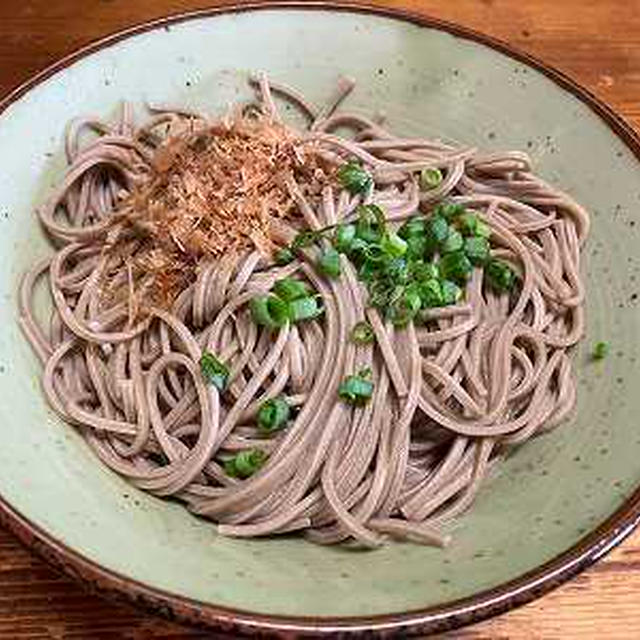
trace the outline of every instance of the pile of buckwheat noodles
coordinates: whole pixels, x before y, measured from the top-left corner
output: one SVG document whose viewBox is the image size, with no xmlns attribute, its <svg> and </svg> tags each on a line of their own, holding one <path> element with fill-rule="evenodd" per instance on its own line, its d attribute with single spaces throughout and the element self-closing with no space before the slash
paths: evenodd
<svg viewBox="0 0 640 640">
<path fill-rule="evenodd" d="M 428 323 L 396 328 L 367 303 L 367 295 L 352 265 L 342 256 L 342 277 L 328 280 L 314 267 L 312 247 L 286 266 L 275 266 L 259 241 L 209 258 L 202 254 L 168 307 L 104 295 L 105 272 L 111 288 L 135 291 L 139 283 L 121 254 L 108 251 L 118 235 L 112 219 L 136 191 L 152 180 L 156 159 L 166 140 L 191 136 L 216 122 L 187 110 L 155 107 L 148 121 L 138 127 L 127 104 L 114 124 L 93 118 L 73 120 L 66 136 L 67 173 L 52 196 L 37 213 L 57 252 L 37 263 L 24 278 L 20 293 L 20 325 L 44 366 L 43 390 L 52 408 L 78 431 L 102 462 L 139 489 L 183 501 L 191 512 L 215 521 L 220 534 L 243 537 L 301 531 L 314 542 L 330 544 L 348 540 L 375 548 L 389 536 L 438 545 L 448 542 L 442 527 L 469 507 L 490 470 L 506 449 L 557 425 L 571 413 L 576 395 L 569 350 L 582 337 L 584 288 L 579 273 L 580 250 L 589 229 L 588 215 L 578 204 L 534 175 L 527 154 L 514 151 L 485 154 L 427 139 L 395 137 L 380 121 L 336 109 L 353 85 L 343 78 L 327 105 L 318 110 L 295 91 L 257 77 L 257 103 L 243 111 L 273 123 L 282 122 L 271 92 L 297 105 L 309 119 L 309 130 L 290 134 L 321 158 L 305 183 L 290 173 L 281 180 L 293 210 L 270 227 L 269 242 L 288 243 L 302 228 L 317 229 L 350 219 L 362 202 L 380 204 L 392 226 L 446 198 L 475 212 L 491 229 L 494 253 L 512 265 L 520 280 L 515 294 L 496 294 L 483 286 L 481 270 L 475 269 L 460 303 L 431 310 Z M 272 331 L 253 322 L 247 303 L 257 293 L 268 291 L 276 280 L 295 273 L 322 297 L 323 316 Z M 326 178 L 330 168 L 356 158 L 372 173 L 375 187 L 365 196 L 354 196 Z M 268 438 L 256 430 L 256 414 L 262 402 L 283 395 L 295 410 L 291 425 Z M 375 390 L 368 404 L 353 406 L 338 398 L 337 388 L 346 374 L 369 367 Z M 223 466 L 224 457 L 254 447 L 267 454 L 265 465 L 248 478 L 229 477 Z M 198 362 L 206 348 L 230 367 L 228 386 L 224 393 L 203 380 Z M 49 325 L 40 325 L 32 308 L 34 288 L 40 279 L 46 280 L 54 304 Z M 374 330 L 376 343 L 360 345 L 348 340 L 351 327 L 366 319 Z M 433 190 L 421 190 L 415 172 L 438 167 L 445 179 Z M 134 236 L 127 248 L 131 256 L 138 245 Z"/>
</svg>

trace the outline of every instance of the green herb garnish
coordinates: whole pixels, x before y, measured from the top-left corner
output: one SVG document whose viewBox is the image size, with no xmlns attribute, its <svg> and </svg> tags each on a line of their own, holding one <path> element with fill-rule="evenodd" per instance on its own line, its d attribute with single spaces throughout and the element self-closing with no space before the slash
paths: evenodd
<svg viewBox="0 0 640 640">
<path fill-rule="evenodd" d="M 464 251 L 467 257 L 474 266 L 484 266 L 490 258 L 490 247 L 489 242 L 486 238 L 478 236 L 474 236 L 468 237 L 464 240 Z"/>
<path fill-rule="evenodd" d="M 333 242 L 335 247 L 338 252 L 345 253 L 349 252 L 356 237 L 356 226 L 352 224 L 340 224 L 335 229 Z"/>
<path fill-rule="evenodd" d="M 420 283 L 419 288 L 420 297 L 421 299 L 423 308 L 430 308 L 442 306 L 443 302 L 443 295 L 440 280 L 435 278 L 431 278 Z"/>
<path fill-rule="evenodd" d="M 328 247 L 322 251 L 321 255 L 318 260 L 318 267 L 321 273 L 335 279 L 340 276 L 341 272 L 340 255 L 336 249 L 332 247 Z"/>
<path fill-rule="evenodd" d="M 458 251 L 462 249 L 464 244 L 464 240 L 462 234 L 455 229 L 450 227 L 449 233 L 441 248 L 441 253 L 450 253 Z"/>
<path fill-rule="evenodd" d="M 365 193 L 373 184 L 373 179 L 370 173 L 363 168 L 358 162 L 350 161 L 340 167 L 337 173 L 338 180 L 343 187 L 353 195 Z"/>
<path fill-rule="evenodd" d="M 355 324 L 350 335 L 352 341 L 358 344 L 366 344 L 374 342 L 375 338 L 375 334 L 373 329 L 369 322 L 365 321 L 361 321 Z"/>
<path fill-rule="evenodd" d="M 457 251 L 443 256 L 439 262 L 439 268 L 443 278 L 459 283 L 464 284 L 468 279 L 472 272 L 473 267 L 471 262 L 463 251 Z"/>
<path fill-rule="evenodd" d="M 433 189 L 437 187 L 442 183 L 443 179 L 443 175 L 439 168 L 426 168 L 421 171 L 420 176 L 420 186 L 422 190 L 429 190 Z"/>
<path fill-rule="evenodd" d="M 295 255 L 292 250 L 288 247 L 284 247 L 277 250 L 274 257 L 277 265 L 284 266 L 289 264 L 295 259 Z"/>
<path fill-rule="evenodd" d="M 305 320 L 313 319 L 319 316 L 324 312 L 324 308 L 318 302 L 319 296 L 310 296 L 303 298 L 299 298 L 290 302 L 289 305 L 289 317 L 292 322 L 297 322 Z"/>
<path fill-rule="evenodd" d="M 398 235 L 405 240 L 415 237 L 424 237 L 426 232 L 426 220 L 422 217 L 415 216 L 410 218 L 402 225 L 398 231 Z"/>
<path fill-rule="evenodd" d="M 432 279 L 438 279 L 440 276 L 440 271 L 438 265 L 433 262 L 426 262 L 421 259 L 410 264 L 410 271 L 413 278 L 419 282 L 421 282 Z"/>
<path fill-rule="evenodd" d="M 609 350 L 609 343 L 602 341 L 600 341 L 595 344 L 591 355 L 593 360 L 601 360 L 605 358 L 608 354 Z"/>
<path fill-rule="evenodd" d="M 413 282 L 403 289 L 397 299 L 390 304 L 387 310 L 387 316 L 396 327 L 403 327 L 413 320 L 421 308 L 422 304 L 421 292 L 418 283 Z"/>
<path fill-rule="evenodd" d="M 380 242 L 386 227 L 386 222 L 383 211 L 378 205 L 362 205 L 357 208 L 358 218 L 356 225 L 356 237 L 368 243 L 373 243 Z"/>
<path fill-rule="evenodd" d="M 359 405 L 365 404 L 372 396 L 374 388 L 374 384 L 361 375 L 352 375 L 345 378 L 339 387 L 338 392 L 339 397 L 344 401 L 350 404 Z"/>
<path fill-rule="evenodd" d="M 456 221 L 456 225 L 463 235 L 468 236 L 476 236 L 483 237 L 488 239 L 491 234 L 491 228 L 474 213 L 466 212 L 459 216 Z"/>
<path fill-rule="evenodd" d="M 498 292 L 507 292 L 513 289 L 516 281 L 516 274 L 508 263 L 498 259 L 492 258 L 485 267 L 485 277 L 489 286 Z"/>
<path fill-rule="evenodd" d="M 457 303 L 462 298 L 463 292 L 462 288 L 457 285 L 456 283 L 449 280 L 442 280 L 440 285 L 442 296 L 441 306 L 448 306 Z"/>
<path fill-rule="evenodd" d="M 258 427 L 261 432 L 269 434 L 282 429 L 287 425 L 291 413 L 291 409 L 287 401 L 282 397 L 276 397 L 265 402 L 261 405 L 257 417 Z"/>
<path fill-rule="evenodd" d="M 291 246 L 295 250 L 311 247 L 310 246 L 317 242 L 321 235 L 318 231 L 309 230 L 305 230 L 298 233 L 294 239 Z"/>
<path fill-rule="evenodd" d="M 200 368 L 202 376 L 207 383 L 214 385 L 220 392 L 225 389 L 229 375 L 229 369 L 215 355 L 208 351 L 204 351 L 200 359 Z"/>
<path fill-rule="evenodd" d="M 420 261 L 427 253 L 427 241 L 425 235 L 420 236 L 416 235 L 406 239 L 407 249 L 406 254 L 408 259 Z"/>
<path fill-rule="evenodd" d="M 227 459 L 224 463 L 225 472 L 231 477 L 248 478 L 261 468 L 268 457 L 264 451 L 257 449 L 248 449 L 240 452 L 232 458 Z"/>
<path fill-rule="evenodd" d="M 435 254 L 446 240 L 449 234 L 449 226 L 446 219 L 440 215 L 434 215 L 427 220 L 425 234 L 427 251 Z"/>
<path fill-rule="evenodd" d="M 386 255 L 394 257 L 402 257 L 407 251 L 408 246 L 406 241 L 402 239 L 399 235 L 389 230 L 382 239 L 380 246 L 381 251 Z"/>
<path fill-rule="evenodd" d="M 250 307 L 252 318 L 255 323 L 272 329 L 284 326 L 290 319 L 289 307 L 288 303 L 277 296 L 273 295 L 259 296 L 251 300 Z"/>
<path fill-rule="evenodd" d="M 463 205 L 455 203 L 444 202 L 439 204 L 434 208 L 433 215 L 436 216 L 440 216 L 444 218 L 448 221 L 452 221 L 465 213 L 465 209 Z"/>
<path fill-rule="evenodd" d="M 285 301 L 289 302 L 309 295 L 309 290 L 306 284 L 303 282 L 294 278 L 286 277 L 286 278 L 276 281 L 272 289 L 275 294 Z"/>
<path fill-rule="evenodd" d="M 508 291 L 515 285 L 516 273 L 508 263 L 490 258 L 490 227 L 475 213 L 466 210 L 464 205 L 445 201 L 438 204 L 428 216 L 418 215 L 408 218 L 396 232 L 387 222 L 384 210 L 376 204 L 360 205 L 356 210 L 357 220 L 298 234 L 293 247 L 307 247 L 324 240 L 331 240 L 331 246 L 320 249 L 317 265 L 320 272 L 329 277 L 338 277 L 341 272 L 340 252 L 355 266 L 359 279 L 367 286 L 369 304 L 384 313 L 385 318 L 400 328 L 420 315 L 421 310 L 455 304 L 460 301 L 474 267 L 484 267 L 486 285 L 498 291 Z M 305 288 L 274 286 L 274 293 L 288 305 L 286 314 L 275 302 L 275 313 L 269 309 L 269 302 L 259 302 L 259 306 L 267 305 L 268 315 L 258 309 L 257 317 L 267 326 L 280 326 L 286 319 L 293 322 L 318 316 L 323 310 Z M 368 174 L 358 163 L 349 163 L 341 168 L 345 176 Z M 352 336 L 353 342 L 365 342 L 373 338 L 369 331 L 357 326 Z M 428 174 L 436 182 L 438 177 L 433 172 Z"/>
</svg>

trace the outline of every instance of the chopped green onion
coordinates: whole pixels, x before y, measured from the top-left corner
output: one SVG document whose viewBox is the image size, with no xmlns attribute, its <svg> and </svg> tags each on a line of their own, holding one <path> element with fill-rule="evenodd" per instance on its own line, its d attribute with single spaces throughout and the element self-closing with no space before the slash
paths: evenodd
<svg viewBox="0 0 640 640">
<path fill-rule="evenodd" d="M 442 183 L 443 177 L 442 172 L 437 168 L 426 168 L 421 171 L 420 176 L 420 185 L 421 189 L 426 190 L 433 189 L 437 187 Z"/>
<path fill-rule="evenodd" d="M 267 299 L 267 308 L 272 319 L 277 327 L 281 327 L 287 323 L 289 319 L 289 312 L 287 303 L 277 296 L 271 295 Z"/>
<path fill-rule="evenodd" d="M 494 258 L 489 261 L 485 268 L 485 276 L 488 284 L 494 289 L 499 292 L 506 292 L 511 290 L 515 284 L 516 278 L 516 274 L 508 263 Z"/>
<path fill-rule="evenodd" d="M 367 245 L 365 252 L 366 260 L 372 263 L 380 263 L 387 259 L 388 255 L 380 244 L 375 243 Z"/>
<path fill-rule="evenodd" d="M 485 237 L 473 236 L 471 237 L 467 237 L 464 241 L 464 252 L 472 264 L 476 266 L 484 266 L 488 261 L 490 257 L 490 247 L 489 242 Z"/>
<path fill-rule="evenodd" d="M 296 299 L 289 303 L 289 317 L 292 322 L 297 322 L 315 318 L 322 314 L 324 311 L 323 307 L 318 302 L 318 296 L 308 296 L 308 297 Z"/>
<path fill-rule="evenodd" d="M 437 264 L 430 262 L 425 262 L 420 260 L 412 263 L 410 267 L 411 274 L 416 280 L 420 282 L 432 279 L 438 279 L 440 275 Z"/>
<path fill-rule="evenodd" d="M 492 231 L 490 226 L 482 220 L 478 220 L 475 231 L 476 236 L 485 238 L 489 239 L 491 235 Z"/>
<path fill-rule="evenodd" d="M 412 282 L 406 287 L 403 298 L 403 302 L 407 309 L 414 315 L 420 310 L 421 306 L 420 285 L 416 282 Z"/>
<path fill-rule="evenodd" d="M 426 238 L 423 234 L 422 236 L 412 236 L 406 239 L 407 249 L 406 255 L 410 258 L 416 260 L 421 260 L 427 251 L 427 242 Z"/>
<path fill-rule="evenodd" d="M 370 305 L 376 308 L 382 308 L 387 305 L 392 293 L 393 287 L 388 284 L 384 279 L 378 279 L 371 282 L 368 287 Z"/>
<path fill-rule="evenodd" d="M 434 278 L 425 281 L 421 283 L 419 288 L 421 301 L 424 308 L 430 308 L 442 306 L 443 302 L 443 298 L 442 289 L 440 281 Z"/>
<path fill-rule="evenodd" d="M 369 244 L 365 241 L 358 237 L 356 237 L 351 244 L 348 254 L 350 260 L 358 267 L 367 257 L 367 253 L 369 249 Z"/>
<path fill-rule="evenodd" d="M 457 303 L 461 299 L 463 292 L 461 288 L 456 283 L 449 280 L 443 280 L 440 284 L 442 296 L 441 306 L 446 306 Z"/>
<path fill-rule="evenodd" d="M 304 230 L 297 234 L 293 241 L 291 246 L 295 250 L 309 247 L 313 245 L 320 238 L 320 234 L 318 232 L 310 230 Z"/>
<path fill-rule="evenodd" d="M 398 231 L 398 235 L 405 240 L 415 237 L 425 236 L 426 230 L 426 223 L 423 217 L 414 216 L 410 218 L 402 225 Z"/>
<path fill-rule="evenodd" d="M 381 245 L 382 250 L 389 256 L 398 257 L 403 256 L 407 251 L 407 244 L 397 233 L 390 231 L 385 234 L 382 240 Z"/>
<path fill-rule="evenodd" d="M 457 218 L 456 223 L 461 233 L 466 236 L 476 236 L 485 238 L 489 238 L 491 234 L 491 228 L 474 213 L 466 212 Z"/>
<path fill-rule="evenodd" d="M 390 259 L 386 264 L 384 271 L 385 276 L 392 282 L 395 284 L 405 284 L 409 282 L 410 278 L 410 274 L 407 262 L 404 258 L 400 257 Z"/>
<path fill-rule="evenodd" d="M 459 283 L 463 283 L 467 281 L 472 271 L 472 264 L 463 251 L 456 251 L 458 252 L 448 253 L 442 257 L 439 262 L 439 268 L 441 273 L 444 278 Z"/>
<path fill-rule="evenodd" d="M 278 297 L 273 295 L 261 296 L 252 299 L 250 303 L 250 308 L 253 320 L 256 324 L 265 326 L 269 328 L 277 328 L 283 326 L 289 319 L 289 306 L 285 301 Z"/>
<path fill-rule="evenodd" d="M 235 457 L 228 459 L 224 461 L 223 466 L 226 474 L 231 477 L 239 477 L 235 465 Z"/>
<path fill-rule="evenodd" d="M 200 359 L 200 365 L 201 373 L 204 379 L 208 384 L 212 384 L 220 391 L 224 391 L 229 375 L 229 370 L 215 355 L 208 351 L 204 351 Z"/>
<path fill-rule="evenodd" d="M 356 234 L 356 226 L 352 224 L 341 224 L 336 227 L 334 234 L 334 245 L 337 251 L 344 253 L 348 253 L 352 247 Z"/>
<path fill-rule="evenodd" d="M 393 306 L 399 303 L 405 291 L 405 286 L 398 284 L 389 289 L 388 302 L 389 306 Z"/>
<path fill-rule="evenodd" d="M 329 247 L 324 249 L 318 261 L 318 268 L 323 274 L 333 278 L 339 277 L 341 273 L 340 254 L 333 247 Z"/>
<path fill-rule="evenodd" d="M 275 261 L 277 265 L 284 266 L 291 263 L 295 259 L 295 255 L 292 250 L 288 247 L 284 247 L 277 250 L 275 254 Z"/>
<path fill-rule="evenodd" d="M 355 324 L 350 335 L 352 341 L 358 344 L 366 344 L 374 342 L 375 338 L 375 334 L 372 327 L 368 321 L 361 321 Z"/>
<path fill-rule="evenodd" d="M 357 209 L 357 221 L 329 226 L 322 229 L 301 231 L 291 246 L 293 250 L 310 246 L 331 235 L 332 245 L 321 250 L 317 263 L 320 272 L 330 277 L 340 277 L 342 264 L 340 254 L 345 254 L 356 269 L 359 280 L 366 284 L 370 305 L 381 310 L 395 326 L 403 326 L 417 316 L 422 309 L 444 306 L 457 303 L 464 294 L 464 287 L 475 267 L 485 267 L 485 280 L 488 286 L 500 291 L 507 291 L 513 287 L 517 278 L 516 272 L 506 262 L 491 259 L 491 227 L 480 218 L 480 214 L 466 210 L 463 204 L 445 201 L 436 205 L 429 216 L 415 215 L 407 219 L 396 232 L 388 226 L 384 210 L 376 204 L 360 205 Z M 291 277 L 274 285 L 274 295 L 252 300 L 252 312 L 257 323 L 273 328 L 281 326 L 288 321 L 294 322 L 316 317 L 323 312 L 316 296 L 312 296 L 304 284 Z M 372 179 L 369 173 L 356 162 L 349 162 L 339 170 L 344 179 L 361 179 L 362 185 Z M 433 188 L 443 180 L 443 174 L 438 168 L 422 171 L 420 178 L 428 183 L 421 187 Z M 352 338 L 356 342 L 369 339 L 369 332 L 359 327 Z M 285 252 L 283 263 L 293 257 Z"/>
<path fill-rule="evenodd" d="M 454 203 L 441 203 L 434 208 L 433 215 L 436 216 L 440 216 L 450 221 L 465 213 L 465 209 L 463 205 Z"/>
<path fill-rule="evenodd" d="M 448 235 L 441 247 L 441 253 L 450 253 L 461 250 L 464 244 L 464 240 L 461 233 L 451 227 Z"/>
<path fill-rule="evenodd" d="M 282 299 L 288 302 L 297 299 L 307 297 L 309 294 L 309 290 L 306 284 L 299 280 L 287 276 L 286 278 L 276 281 L 273 287 L 273 292 Z"/>
<path fill-rule="evenodd" d="M 277 397 L 266 401 L 260 406 L 257 417 L 258 427 L 261 432 L 269 434 L 282 429 L 286 426 L 290 416 L 291 410 L 287 401 L 282 397 Z"/>
<path fill-rule="evenodd" d="M 449 233 L 449 226 L 446 219 L 440 215 L 435 215 L 428 219 L 426 227 L 426 231 L 427 251 L 435 252 L 445 241 Z"/>
<path fill-rule="evenodd" d="M 607 355 L 609 351 L 609 343 L 602 341 L 598 341 L 595 345 L 592 352 L 592 360 L 600 360 L 604 359 Z"/>
<path fill-rule="evenodd" d="M 337 173 L 338 179 L 343 187 L 353 195 L 365 193 L 373 184 L 373 179 L 370 173 L 364 169 L 361 165 L 356 162 L 351 161 L 341 166 Z"/>
<path fill-rule="evenodd" d="M 461 233 L 468 236 L 476 235 L 476 228 L 479 220 L 476 214 L 470 212 L 466 212 L 459 216 L 456 221 L 457 226 Z"/>
<path fill-rule="evenodd" d="M 360 405 L 365 404 L 372 396 L 374 388 L 374 384 L 370 381 L 359 375 L 352 375 L 345 378 L 341 383 L 338 389 L 338 394 L 341 399 L 349 404 Z"/>
<path fill-rule="evenodd" d="M 384 213 L 382 209 L 376 205 L 360 205 L 357 210 L 359 216 L 356 225 L 356 237 L 370 243 L 379 242 L 382 236 L 386 223 Z"/>
<path fill-rule="evenodd" d="M 248 449 L 240 452 L 233 457 L 225 461 L 224 466 L 226 473 L 232 477 L 247 478 L 254 474 L 262 466 L 268 457 L 264 451 L 257 449 Z"/>
<path fill-rule="evenodd" d="M 382 237 L 382 233 L 378 230 L 376 225 L 371 225 L 363 223 L 358 222 L 356 225 L 356 238 L 361 240 L 367 243 L 379 243 Z"/>
<path fill-rule="evenodd" d="M 422 305 L 420 290 L 418 283 L 412 283 L 404 289 L 401 296 L 394 305 L 390 306 L 387 312 L 387 316 L 396 327 L 403 327 L 415 317 Z"/>
<path fill-rule="evenodd" d="M 358 209 L 361 220 L 362 219 L 378 225 L 380 229 L 384 229 L 386 225 L 386 219 L 384 211 L 381 206 L 374 204 L 369 204 L 367 205 L 361 205 Z"/>
<path fill-rule="evenodd" d="M 371 282 L 379 273 L 379 264 L 375 261 L 371 259 L 368 259 L 363 262 L 358 270 L 358 277 L 360 281 L 367 282 Z"/>
</svg>

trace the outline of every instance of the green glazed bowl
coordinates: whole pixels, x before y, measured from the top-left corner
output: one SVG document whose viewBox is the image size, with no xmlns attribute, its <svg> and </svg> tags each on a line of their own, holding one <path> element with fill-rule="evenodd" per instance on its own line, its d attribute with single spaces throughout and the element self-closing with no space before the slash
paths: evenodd
<svg viewBox="0 0 640 640">
<path fill-rule="evenodd" d="M 412 16 L 322 3 L 289 3 L 276 6 L 215 10 L 158 21 L 106 39 L 58 63 L 0 102 L 0 509 L 3 521 L 21 538 L 61 568 L 97 589 L 184 621 L 197 622 L 234 634 L 403 636 L 453 628 L 505 610 L 547 591 L 599 557 L 631 531 L 639 516 L 640 449 L 638 376 L 638 244 L 640 229 L 640 142 L 629 126 L 588 93 L 557 72 L 480 35 L 453 26 Z M 121 97 L 142 105 L 147 101 L 179 104 L 214 112 L 247 95 L 246 73 L 265 69 L 273 79 L 293 84 L 318 103 L 329 94 L 340 72 L 358 80 L 348 106 L 363 113 L 384 110 L 394 131 L 404 135 L 434 135 L 490 149 L 527 149 L 541 175 L 574 195 L 592 213 L 593 229 L 584 258 L 588 286 L 588 332 L 574 359 L 579 379 L 579 405 L 576 420 L 519 448 L 487 483 L 472 510 L 457 523 L 453 544 L 445 551 L 399 542 L 369 553 L 317 546 L 296 537 L 261 540 L 236 540 L 217 537 L 211 524 L 191 516 L 180 506 L 140 493 L 100 465 L 72 428 L 60 422 L 47 407 L 39 390 L 40 368 L 17 327 L 16 290 L 21 273 L 48 249 L 33 212 L 64 171 L 62 136 L 65 123 L 79 113 L 113 114 Z M 601 363 L 589 362 L 589 349 L 598 339 L 611 341 L 611 355 Z"/>
</svg>

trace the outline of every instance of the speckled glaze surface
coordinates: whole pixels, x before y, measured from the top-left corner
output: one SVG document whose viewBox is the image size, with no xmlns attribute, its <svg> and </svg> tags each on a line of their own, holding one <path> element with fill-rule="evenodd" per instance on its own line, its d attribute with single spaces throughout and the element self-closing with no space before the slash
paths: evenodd
<svg viewBox="0 0 640 640">
<path fill-rule="evenodd" d="M 598 557 L 626 533 L 638 517 L 637 498 L 631 495 L 640 482 L 637 377 L 639 323 L 637 296 L 640 177 L 640 145 L 631 130 L 569 82 L 542 70 L 454 27 L 387 15 L 310 5 L 213 12 L 158 23 L 105 43 L 60 65 L 0 104 L 0 385 L 0 486 L 2 519 L 53 562 L 105 592 L 144 604 L 167 615 L 237 631 L 281 634 L 344 632 L 390 634 L 434 630 L 464 624 L 534 597 Z M 533 156 L 538 173 L 570 192 L 591 210 L 594 226 L 584 258 L 588 286 L 588 333 L 575 358 L 579 382 L 579 408 L 573 422 L 515 451 L 482 491 L 474 509 L 455 526 L 453 544 L 445 551 L 398 543 L 370 553 L 319 547 L 295 538 L 242 541 L 217 537 L 211 525 L 188 515 L 180 506 L 143 495 L 100 466 L 77 435 L 48 410 L 39 391 L 39 367 L 16 326 L 16 287 L 22 271 L 48 249 L 32 212 L 63 172 L 62 136 L 64 125 L 74 115 L 90 112 L 107 118 L 123 97 L 141 106 L 146 100 L 185 105 L 213 113 L 248 95 L 246 73 L 264 69 L 275 79 L 295 85 L 317 103 L 329 94 L 339 72 L 353 76 L 359 83 L 347 106 L 364 113 L 382 110 L 397 133 L 438 136 L 492 149 L 523 148 Z M 589 346 L 600 339 L 611 341 L 611 355 L 600 364 L 588 361 Z"/>
</svg>

